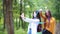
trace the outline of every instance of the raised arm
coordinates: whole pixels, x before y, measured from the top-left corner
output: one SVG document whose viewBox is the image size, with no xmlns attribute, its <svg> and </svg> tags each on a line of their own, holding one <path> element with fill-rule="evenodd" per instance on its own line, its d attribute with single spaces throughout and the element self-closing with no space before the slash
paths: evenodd
<svg viewBox="0 0 60 34">
<path fill-rule="evenodd" d="M 22 19 L 26 22 L 33 23 L 39 22 L 39 19 L 35 19 L 27 18 Z"/>
<path fill-rule="evenodd" d="M 42 14 L 42 11 L 40 11 L 40 17 L 43 17 L 41 18 L 46 19 L 46 16 Z"/>
<path fill-rule="evenodd" d="M 34 22 L 34 23 L 40 20 L 38 19 L 33 19 L 24 17 L 24 13 L 22 13 L 21 17 L 23 21 L 31 23 Z"/>
</svg>

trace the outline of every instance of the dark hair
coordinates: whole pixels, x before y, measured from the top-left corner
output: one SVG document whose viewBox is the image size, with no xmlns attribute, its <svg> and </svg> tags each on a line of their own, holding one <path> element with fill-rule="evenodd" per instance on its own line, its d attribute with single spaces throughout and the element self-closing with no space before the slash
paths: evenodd
<svg viewBox="0 0 60 34">
<path fill-rule="evenodd" d="M 41 23 L 41 20 L 39 12 L 35 11 L 36 15 L 37 13 L 36 18 L 38 18 L 40 21 Z M 34 12 L 33 13 L 34 15 Z M 34 16 L 33 17 L 34 19 Z"/>
<path fill-rule="evenodd" d="M 42 24 L 38 24 L 37 28 L 37 32 L 41 32 L 42 30 Z M 41 18 L 39 12 L 38 12 L 36 17 L 38 18 L 41 23 Z"/>
<path fill-rule="evenodd" d="M 40 21 L 41 23 L 41 18 L 39 13 L 38 11 L 37 17 Z"/>
<path fill-rule="evenodd" d="M 50 16 L 50 19 L 52 17 L 51 12 L 50 10 L 47 10 Z M 45 16 L 48 17 L 47 14 L 47 12 L 45 12 Z"/>
</svg>

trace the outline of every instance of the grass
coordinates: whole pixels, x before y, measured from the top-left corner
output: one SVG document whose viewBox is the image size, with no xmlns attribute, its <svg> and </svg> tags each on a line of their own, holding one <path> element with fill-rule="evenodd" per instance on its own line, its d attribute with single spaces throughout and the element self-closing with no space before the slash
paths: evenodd
<svg viewBox="0 0 60 34">
<path fill-rule="evenodd" d="M 27 30 L 26 32 L 25 30 L 21 28 L 17 30 L 15 28 L 14 30 L 14 34 L 27 34 Z M 6 28 L 3 32 L 3 30 L 0 30 L 0 34 L 7 34 Z"/>
<path fill-rule="evenodd" d="M 27 34 L 27 31 L 21 28 L 21 27 L 17 30 L 16 31 L 16 26 L 14 22 L 14 34 Z M 3 30 L 3 19 L 1 19 L 0 22 L 0 34 L 7 34 L 7 30 L 5 30 L 7 29 Z"/>
<path fill-rule="evenodd" d="M 19 30 L 15 30 L 15 34 L 27 34 L 27 31 L 23 30 L 25 29 L 20 28 Z"/>
</svg>

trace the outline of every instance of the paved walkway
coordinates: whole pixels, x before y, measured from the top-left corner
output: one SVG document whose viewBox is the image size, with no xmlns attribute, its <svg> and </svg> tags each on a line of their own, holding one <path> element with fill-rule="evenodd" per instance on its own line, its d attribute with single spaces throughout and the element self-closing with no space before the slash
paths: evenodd
<svg viewBox="0 0 60 34">
<path fill-rule="evenodd" d="M 56 26 L 56 34 L 60 34 L 60 23 L 57 23 Z"/>
</svg>

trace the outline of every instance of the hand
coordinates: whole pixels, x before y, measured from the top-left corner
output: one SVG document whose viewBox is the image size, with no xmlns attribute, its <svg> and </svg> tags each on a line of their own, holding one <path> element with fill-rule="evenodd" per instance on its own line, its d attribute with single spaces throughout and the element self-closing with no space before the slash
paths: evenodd
<svg viewBox="0 0 60 34">
<path fill-rule="evenodd" d="M 42 11 L 40 11 L 39 13 L 41 16 L 42 12 Z"/>
<path fill-rule="evenodd" d="M 39 13 L 42 13 L 43 10 L 41 9 L 39 9 Z"/>
<path fill-rule="evenodd" d="M 21 18 L 24 18 L 24 13 L 22 13 L 21 16 Z"/>
</svg>

